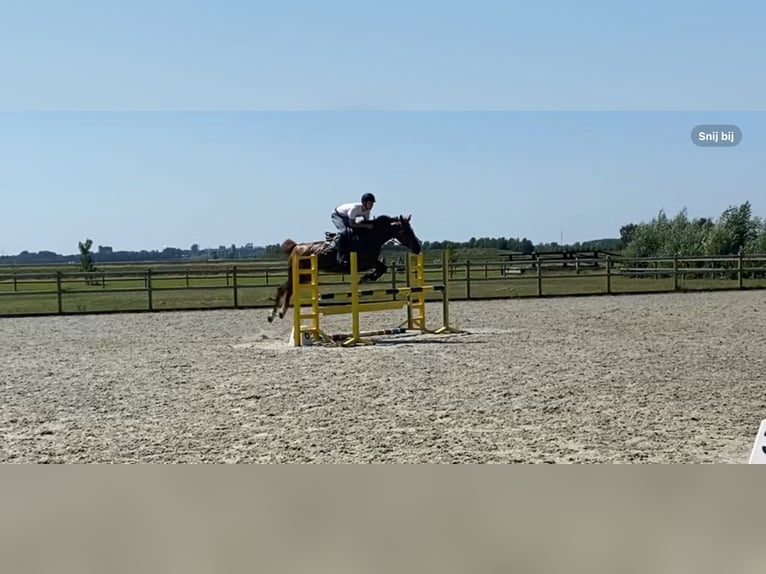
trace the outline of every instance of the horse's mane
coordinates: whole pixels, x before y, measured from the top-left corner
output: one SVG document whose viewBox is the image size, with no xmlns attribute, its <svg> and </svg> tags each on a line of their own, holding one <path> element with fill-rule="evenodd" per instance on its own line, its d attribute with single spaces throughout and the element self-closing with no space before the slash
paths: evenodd
<svg viewBox="0 0 766 574">
<path fill-rule="evenodd" d="M 392 223 L 398 221 L 404 221 L 407 219 L 403 216 L 391 216 L 383 214 L 376 216 L 373 220 L 373 225 L 377 227 L 380 226 L 390 225 Z"/>
<path fill-rule="evenodd" d="M 375 224 L 389 224 L 397 218 L 393 217 L 383 214 L 380 215 L 377 215 L 373 220 Z"/>
</svg>

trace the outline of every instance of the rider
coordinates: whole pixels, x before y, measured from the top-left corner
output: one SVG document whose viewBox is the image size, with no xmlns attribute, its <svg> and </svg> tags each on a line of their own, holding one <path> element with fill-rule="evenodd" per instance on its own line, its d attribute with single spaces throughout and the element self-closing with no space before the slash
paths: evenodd
<svg viewBox="0 0 766 574">
<path fill-rule="evenodd" d="M 376 200 L 372 193 L 364 193 L 361 198 L 361 203 L 347 203 L 337 206 L 331 216 L 331 220 L 335 225 L 339 232 L 337 247 L 337 261 L 340 265 L 344 264 L 349 245 L 350 235 L 353 229 L 362 228 L 372 229 L 372 225 L 370 215 Z"/>
</svg>

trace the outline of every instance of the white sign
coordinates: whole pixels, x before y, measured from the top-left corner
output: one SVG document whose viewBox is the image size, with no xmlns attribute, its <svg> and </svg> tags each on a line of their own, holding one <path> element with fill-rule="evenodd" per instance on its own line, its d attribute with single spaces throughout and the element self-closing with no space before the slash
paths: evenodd
<svg viewBox="0 0 766 574">
<path fill-rule="evenodd" d="M 750 458 L 749 464 L 766 464 L 766 418 L 761 423 L 756 438 Z"/>
</svg>

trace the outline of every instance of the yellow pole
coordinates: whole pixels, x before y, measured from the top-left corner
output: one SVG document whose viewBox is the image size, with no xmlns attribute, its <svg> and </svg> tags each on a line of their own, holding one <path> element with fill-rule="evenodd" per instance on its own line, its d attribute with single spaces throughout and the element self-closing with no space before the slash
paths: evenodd
<svg viewBox="0 0 766 574">
<path fill-rule="evenodd" d="M 434 331 L 436 334 L 449 333 L 461 333 L 465 332 L 451 327 L 449 323 L 449 309 L 448 286 L 448 267 L 449 261 L 448 254 L 445 250 L 442 255 L 442 279 L 443 283 L 442 298 L 443 317 L 442 320 L 443 325 Z"/>
<path fill-rule="evenodd" d="M 427 330 L 426 321 L 426 293 L 423 289 L 419 294 L 419 304 L 421 312 L 421 328 L 424 332 Z M 417 259 L 419 278 L 419 286 L 424 288 L 425 284 L 424 257 L 422 250 Z"/>
<path fill-rule="evenodd" d="M 357 265 L 357 252 L 353 250 L 350 254 L 351 288 L 352 302 L 352 337 L 354 340 L 358 340 L 360 336 L 359 319 L 359 295 L 358 291 L 359 287 L 359 281 Z"/>
<path fill-rule="evenodd" d="M 353 250 L 350 254 L 350 276 L 351 298 L 352 328 L 352 336 L 341 344 L 344 346 L 365 345 L 373 344 L 372 341 L 361 338 L 359 322 L 360 305 L 359 294 L 359 281 L 357 253 Z"/>
<path fill-rule="evenodd" d="M 412 271 L 411 258 L 411 254 L 407 253 L 405 257 L 405 272 L 406 280 L 405 284 L 407 288 L 412 288 L 412 280 L 411 275 Z M 407 301 L 407 328 L 411 330 L 414 329 L 414 322 L 412 312 L 412 300 L 411 295 L 409 292 L 406 297 Z"/>
<path fill-rule="evenodd" d="M 318 339 L 320 334 L 319 315 L 319 301 L 320 297 L 319 290 L 318 265 L 318 258 L 316 254 L 311 254 L 311 281 L 312 303 L 312 316 L 313 314 L 312 326 L 313 330 L 312 335 L 315 339 Z"/>
<path fill-rule="evenodd" d="M 291 279 L 293 291 L 293 332 L 294 346 L 302 346 L 301 298 L 300 277 L 300 268 L 299 270 L 300 259 L 297 253 L 293 252 L 291 256 L 292 262 L 292 275 Z"/>
<path fill-rule="evenodd" d="M 415 294 L 415 308 L 419 314 L 414 318 L 415 327 L 424 333 L 428 329 L 426 328 L 425 305 L 425 292 L 422 290 Z M 415 264 L 414 269 L 415 275 L 414 286 L 422 289 L 425 283 L 424 276 L 424 256 L 422 252 L 413 258 L 415 258 Z"/>
</svg>

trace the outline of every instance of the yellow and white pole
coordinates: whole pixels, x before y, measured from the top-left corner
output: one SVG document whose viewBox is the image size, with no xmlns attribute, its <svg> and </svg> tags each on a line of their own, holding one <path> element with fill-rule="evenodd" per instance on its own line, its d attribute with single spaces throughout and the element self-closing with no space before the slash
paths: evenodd
<svg viewBox="0 0 766 574">
<path fill-rule="evenodd" d="M 300 270 L 300 258 L 296 252 L 291 253 L 292 263 L 292 277 L 291 277 L 293 296 L 293 336 L 294 346 L 302 346 L 302 340 L 301 299 Z"/>
</svg>

